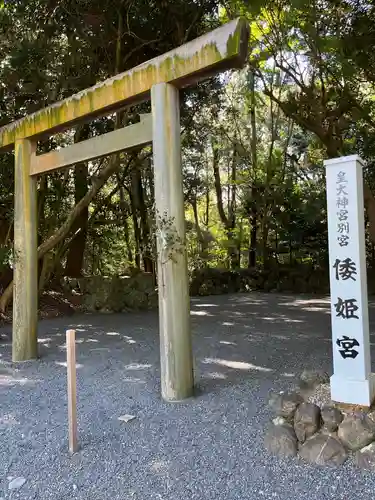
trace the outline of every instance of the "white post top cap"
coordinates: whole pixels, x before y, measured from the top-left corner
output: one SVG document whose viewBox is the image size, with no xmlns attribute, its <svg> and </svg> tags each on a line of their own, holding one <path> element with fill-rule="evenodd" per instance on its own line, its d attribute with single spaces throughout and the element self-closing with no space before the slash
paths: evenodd
<svg viewBox="0 0 375 500">
<path fill-rule="evenodd" d="M 324 164 L 325 166 L 336 165 L 344 163 L 348 163 L 357 162 L 363 167 L 365 166 L 364 162 L 359 155 L 352 155 L 348 156 L 343 156 L 335 158 L 324 160 Z"/>
</svg>

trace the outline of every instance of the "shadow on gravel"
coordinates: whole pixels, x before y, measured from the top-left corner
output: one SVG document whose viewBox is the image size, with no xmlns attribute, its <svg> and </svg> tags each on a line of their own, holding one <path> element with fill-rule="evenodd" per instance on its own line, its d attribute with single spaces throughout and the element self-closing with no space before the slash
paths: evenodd
<svg viewBox="0 0 375 500">
<path fill-rule="evenodd" d="M 301 371 L 301 366 L 306 369 L 321 368 L 331 372 L 330 306 L 328 298 L 323 298 L 255 293 L 198 298 L 192 298 L 191 311 L 196 378 L 200 391 L 214 392 L 225 387 L 278 379 L 291 380 Z M 92 314 L 41 321 L 39 331 L 39 351 L 43 363 L 51 363 L 65 375 L 65 329 L 75 328 L 77 337 L 77 370 L 84 372 L 85 377 L 106 376 L 107 372 L 115 367 L 118 371 L 118 379 L 124 383 L 157 385 L 160 378 L 158 324 L 158 317 L 156 312 L 125 314 Z M 11 365 L 11 347 L 9 342 L 0 342 L 0 386 L 37 384 L 39 379 L 31 380 L 22 376 L 23 365 Z M 373 330 L 374 309 L 372 304 L 370 310 L 371 326 Z M 4 328 L 2 334 L 8 334 Z"/>
</svg>

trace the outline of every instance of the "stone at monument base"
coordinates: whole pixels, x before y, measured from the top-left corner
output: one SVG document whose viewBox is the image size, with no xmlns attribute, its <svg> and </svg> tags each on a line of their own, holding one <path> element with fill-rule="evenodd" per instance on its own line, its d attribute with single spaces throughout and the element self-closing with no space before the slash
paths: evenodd
<svg viewBox="0 0 375 500">
<path fill-rule="evenodd" d="M 372 443 L 358 451 L 355 455 L 355 463 L 358 467 L 374 471 L 375 469 L 375 443 Z"/>
<path fill-rule="evenodd" d="M 359 467 L 375 471 L 375 412 L 364 408 L 358 409 L 358 405 L 342 405 L 336 406 L 330 399 L 330 389 L 329 384 L 323 383 L 319 385 L 311 384 L 315 386 L 314 390 L 305 391 L 304 375 L 299 382 L 300 392 L 285 392 L 275 393 L 270 397 L 269 405 L 276 418 L 272 419 L 267 429 L 264 441 L 266 449 L 272 454 L 284 457 L 298 456 L 305 461 L 317 465 L 341 466 L 350 455 L 354 458 L 354 463 Z M 321 381 L 326 380 L 322 374 Z M 316 382 L 319 377 L 313 378 Z"/>
<path fill-rule="evenodd" d="M 361 412 L 355 412 L 357 413 L 350 414 L 345 417 L 338 429 L 338 436 L 342 443 L 348 448 L 353 451 L 356 451 L 370 444 L 375 438 L 375 427 L 373 421 L 369 419 L 367 415 Z"/>
<path fill-rule="evenodd" d="M 281 417 L 277 417 L 273 421 L 266 434 L 265 439 L 265 446 L 268 451 L 273 454 L 282 457 L 289 457 L 297 455 L 297 438 L 292 425 L 288 424 L 286 420 Z"/>
<path fill-rule="evenodd" d="M 293 421 L 294 415 L 297 408 L 299 404 L 303 403 L 303 398 L 298 394 L 294 392 L 290 393 L 281 392 L 281 393 L 271 396 L 269 403 L 276 416 L 284 418 L 288 420 Z"/>
<path fill-rule="evenodd" d="M 304 390 L 313 389 L 322 384 L 330 383 L 329 382 L 330 379 L 329 374 L 323 371 L 313 370 L 304 370 L 300 376 L 299 383 L 300 388 Z"/>
<path fill-rule="evenodd" d="M 369 379 L 360 380 L 356 380 L 348 378 L 344 378 L 333 374 L 330 379 L 331 391 L 331 397 L 334 402 L 340 403 L 357 405 L 369 408 L 374 401 L 375 395 L 375 374 L 370 374 Z"/>
<path fill-rule="evenodd" d="M 343 415 L 342 415 L 341 411 L 333 406 L 328 405 L 324 405 L 321 410 L 321 414 L 324 426 L 327 432 L 333 432 L 337 431 L 338 427 L 341 423 L 343 419 Z"/>
<path fill-rule="evenodd" d="M 307 439 L 315 434 L 319 430 L 321 417 L 320 413 L 320 409 L 316 404 L 303 402 L 298 407 L 295 413 L 294 420 L 294 429 L 297 436 L 299 442 L 303 443 Z"/>
<path fill-rule="evenodd" d="M 341 465 L 347 460 L 347 454 L 344 447 L 338 439 L 328 434 L 316 434 L 305 442 L 301 447 L 299 451 L 300 456 L 307 462 L 319 465 Z"/>
</svg>

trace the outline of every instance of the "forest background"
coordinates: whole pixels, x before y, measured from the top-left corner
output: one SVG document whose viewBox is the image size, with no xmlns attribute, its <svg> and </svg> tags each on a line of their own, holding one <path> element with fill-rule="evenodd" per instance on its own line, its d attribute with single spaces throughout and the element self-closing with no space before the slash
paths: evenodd
<svg viewBox="0 0 375 500">
<path fill-rule="evenodd" d="M 242 71 L 229 72 L 181 93 L 181 130 L 187 240 L 191 294 L 204 294 L 254 290 L 320 293 L 328 292 L 327 224 L 324 159 L 358 153 L 365 161 L 366 244 L 370 292 L 375 289 L 375 46 L 375 6 L 365 1 L 287 0 L 226 1 L 208 0 L 52 0 L 0 1 L 0 127 L 44 107 L 172 49 L 240 15 L 248 19 L 251 29 L 248 64 Z M 64 171 L 41 176 L 38 181 L 39 290 L 44 301 L 64 303 L 68 307 L 85 304 L 89 309 L 122 309 L 155 305 L 155 231 L 152 151 L 150 147 L 86 163 Z M 14 156 L 9 152 L 0 156 L 0 210 L 1 312 L 6 313 L 12 301 L 13 252 Z M 140 113 L 150 112 L 150 102 L 92 122 L 38 143 L 39 152 L 47 152 L 138 121 Z"/>
</svg>

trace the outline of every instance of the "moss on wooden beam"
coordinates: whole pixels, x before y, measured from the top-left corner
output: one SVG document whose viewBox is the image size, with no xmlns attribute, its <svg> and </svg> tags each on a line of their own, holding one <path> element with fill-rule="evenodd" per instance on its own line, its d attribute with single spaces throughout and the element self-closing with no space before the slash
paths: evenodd
<svg viewBox="0 0 375 500">
<path fill-rule="evenodd" d="M 49 135 L 68 128 L 80 122 L 87 121 L 93 118 L 107 114 L 123 106 L 150 99 L 150 88 L 157 83 L 166 82 L 181 88 L 192 85 L 198 81 L 227 69 L 241 67 L 246 62 L 248 44 L 249 30 L 247 22 L 242 19 L 237 19 L 180 47 L 142 64 L 130 70 L 115 76 L 59 102 L 0 128 L 0 151 L 12 148 L 15 141 L 19 139 Z"/>
</svg>

